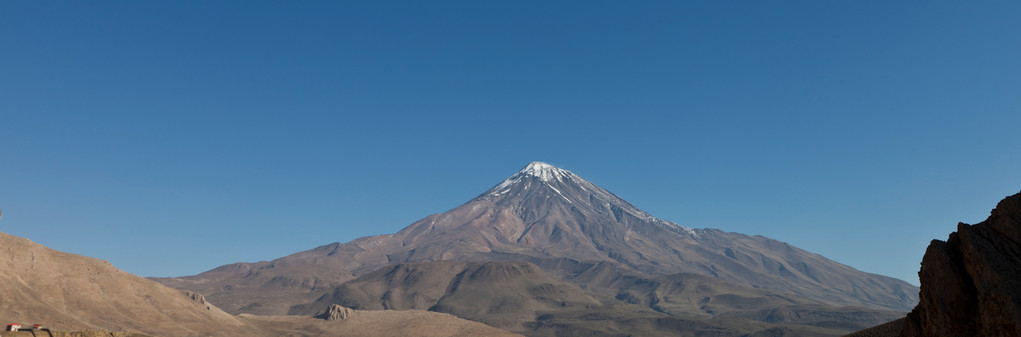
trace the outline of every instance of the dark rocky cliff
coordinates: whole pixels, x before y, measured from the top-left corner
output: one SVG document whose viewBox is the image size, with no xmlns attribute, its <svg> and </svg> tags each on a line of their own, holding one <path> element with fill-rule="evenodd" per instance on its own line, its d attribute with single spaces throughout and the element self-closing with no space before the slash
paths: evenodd
<svg viewBox="0 0 1021 337">
<path fill-rule="evenodd" d="M 1021 336 L 1021 193 L 1003 199 L 984 222 L 974 225 L 959 223 L 957 231 L 951 234 L 946 242 L 935 240 L 929 246 L 924 256 L 919 274 L 921 283 L 920 302 L 907 318 L 900 336 L 907 337 L 962 336 L 1009 337 Z"/>
</svg>

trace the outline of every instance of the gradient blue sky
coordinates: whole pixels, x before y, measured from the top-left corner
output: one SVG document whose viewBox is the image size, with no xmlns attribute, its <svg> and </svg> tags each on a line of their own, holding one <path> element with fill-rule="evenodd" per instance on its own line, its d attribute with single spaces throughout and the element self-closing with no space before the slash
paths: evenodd
<svg viewBox="0 0 1021 337">
<path fill-rule="evenodd" d="M 2 1 L 0 9 L 0 230 L 61 250 L 104 259 L 129 272 L 146 276 L 190 275 L 232 262 L 272 259 L 324 244 L 397 231 L 417 219 L 459 206 L 536 159 L 555 164 L 604 187 L 658 217 L 693 227 L 709 227 L 776 238 L 860 269 L 916 282 L 917 267 L 929 239 L 945 239 L 958 222 L 981 222 L 997 201 L 1021 188 L 1021 2 L 784 1 L 780 2 L 470 1 L 263 2 L 251 1 Z"/>
</svg>

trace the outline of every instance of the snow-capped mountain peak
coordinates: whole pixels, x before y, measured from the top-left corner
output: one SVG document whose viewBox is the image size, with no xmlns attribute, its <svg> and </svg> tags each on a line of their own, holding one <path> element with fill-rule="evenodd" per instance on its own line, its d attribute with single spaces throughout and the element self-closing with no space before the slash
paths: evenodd
<svg viewBox="0 0 1021 337">
<path fill-rule="evenodd" d="M 519 174 L 535 176 L 541 179 L 542 181 L 547 182 L 561 178 L 570 174 L 571 173 L 567 171 L 543 162 L 536 161 L 527 165 L 526 167 L 519 171 Z"/>
<path fill-rule="evenodd" d="M 574 175 L 571 172 L 543 162 L 536 161 L 529 164 L 518 172 L 483 194 L 485 196 L 498 196 L 508 192 L 507 188 L 515 183 L 523 180 L 523 178 L 533 177 L 537 178 L 544 183 L 548 184 L 556 180 L 563 181 L 568 177 Z"/>
<path fill-rule="evenodd" d="M 691 238 L 697 236 L 693 229 L 678 225 L 672 222 L 656 218 L 606 190 L 582 178 L 571 172 L 543 162 L 534 161 L 502 182 L 476 198 L 480 200 L 490 200 L 500 202 L 507 200 L 519 200 L 531 198 L 539 198 L 541 205 L 546 205 L 549 197 L 563 200 L 580 212 L 592 215 L 617 213 L 616 217 L 620 217 L 624 213 L 647 222 L 656 224 Z"/>
<path fill-rule="evenodd" d="M 565 275 L 586 275 L 574 279 L 601 287 L 618 281 L 603 276 L 619 271 L 665 275 L 684 273 L 702 274 L 795 294 L 813 294 L 822 302 L 835 298 L 839 305 L 869 305 L 901 310 L 913 300 L 917 290 L 903 282 L 891 283 L 774 240 L 709 229 L 692 229 L 652 216 L 618 196 L 572 172 L 541 162 L 532 162 L 486 192 L 446 212 L 428 216 L 394 234 L 366 237 L 342 244 L 336 243 L 282 258 L 279 269 L 275 261 L 222 267 L 205 275 L 184 279 L 176 284 L 199 284 L 222 298 L 247 295 L 224 292 L 228 285 L 243 284 L 261 297 L 260 289 L 287 289 L 288 293 L 273 293 L 262 303 L 277 303 L 284 294 L 298 294 L 289 289 L 307 289 L 303 286 L 281 286 L 277 278 L 311 280 L 315 283 L 340 284 L 352 278 L 372 274 L 382 266 L 397 263 L 431 261 L 536 261 Z"/>
</svg>

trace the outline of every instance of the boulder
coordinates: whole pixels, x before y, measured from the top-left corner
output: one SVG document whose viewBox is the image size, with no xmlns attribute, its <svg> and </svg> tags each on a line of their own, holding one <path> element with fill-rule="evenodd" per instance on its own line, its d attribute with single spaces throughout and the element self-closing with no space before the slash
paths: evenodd
<svg viewBox="0 0 1021 337">
<path fill-rule="evenodd" d="M 329 321 L 344 320 L 356 314 L 355 310 L 336 304 L 331 304 L 324 312 L 316 316 L 317 318 L 321 318 Z"/>
</svg>

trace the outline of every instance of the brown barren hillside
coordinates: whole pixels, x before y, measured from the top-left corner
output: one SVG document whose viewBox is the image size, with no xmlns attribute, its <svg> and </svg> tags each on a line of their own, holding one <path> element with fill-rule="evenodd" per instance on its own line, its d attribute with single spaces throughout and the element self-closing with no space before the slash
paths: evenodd
<svg viewBox="0 0 1021 337">
<path fill-rule="evenodd" d="M 437 261 L 399 264 L 383 268 L 343 284 L 311 303 L 291 307 L 292 314 L 311 315 L 327 305 L 338 305 L 361 309 L 424 309 L 448 313 L 530 336 L 619 335 L 686 335 L 741 336 L 779 328 L 789 336 L 835 336 L 897 318 L 901 313 L 862 308 L 841 308 L 825 306 L 815 301 L 758 289 L 749 288 L 701 275 L 681 274 L 658 278 L 641 278 L 620 274 L 618 286 L 624 289 L 615 296 L 604 291 L 594 292 L 553 277 L 534 264 L 526 262 L 474 262 Z"/>
<path fill-rule="evenodd" d="M 239 317 L 246 319 L 251 319 L 253 323 L 267 331 L 274 331 L 275 336 L 334 336 L 338 337 L 357 336 L 406 336 L 429 337 L 469 337 L 482 336 L 505 337 L 521 336 L 477 322 L 465 320 L 448 314 L 419 310 L 391 310 L 369 311 L 354 310 L 349 312 L 348 316 L 342 319 L 328 320 L 322 317 L 316 318 L 308 316 L 256 316 L 244 314 Z"/>
<path fill-rule="evenodd" d="M 509 330 L 522 330 L 524 323 L 533 321 L 542 312 L 570 310 L 582 311 L 605 306 L 603 302 L 575 286 L 556 279 L 531 263 L 512 262 L 468 263 L 443 261 L 437 262 L 402 264 L 384 268 L 342 285 L 313 303 L 295 306 L 291 314 L 308 315 L 321 308 L 334 303 L 354 308 L 378 310 L 387 309 L 414 309 L 444 312 Z"/>
<path fill-rule="evenodd" d="M 149 334 L 178 336 L 205 335 L 212 331 L 228 330 L 255 334 L 255 330 L 239 319 L 203 301 L 201 296 L 193 296 L 117 269 L 105 261 L 53 250 L 27 240 L 0 232 L 0 318 L 11 322 L 40 323 L 58 330 L 99 329 L 142 332 Z"/>
<path fill-rule="evenodd" d="M 150 336 L 454 336 L 517 336 L 506 331 L 441 313 L 421 311 L 357 311 L 347 319 L 329 320 L 307 316 L 281 316 L 277 317 L 233 316 L 208 303 L 201 295 L 173 289 L 115 268 L 105 261 L 50 249 L 26 239 L 0 232 L 0 320 L 6 323 L 41 324 L 53 330 L 56 336 L 96 337 L 103 336 L 125 337 Z M 30 332 L 0 333 L 4 336 L 31 335 Z"/>
</svg>

